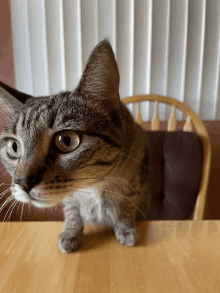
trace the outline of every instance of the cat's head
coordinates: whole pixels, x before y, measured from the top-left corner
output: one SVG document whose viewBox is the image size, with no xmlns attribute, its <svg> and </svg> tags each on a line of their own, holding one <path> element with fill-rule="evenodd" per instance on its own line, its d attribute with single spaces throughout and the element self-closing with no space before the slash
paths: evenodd
<svg viewBox="0 0 220 293">
<path fill-rule="evenodd" d="M 7 123 L 1 136 L 1 160 L 12 177 L 11 191 L 15 199 L 22 202 L 29 202 L 38 208 L 57 204 L 61 200 L 73 193 L 76 189 L 97 183 L 111 173 L 117 161 L 121 148 L 121 121 L 119 115 L 120 104 L 119 95 L 119 74 L 113 51 L 108 41 L 104 40 L 96 46 L 90 57 L 78 86 L 73 92 L 62 92 L 56 95 L 41 97 L 33 97 L 15 90 L 0 82 L 0 95 L 1 109 L 8 118 Z"/>
</svg>

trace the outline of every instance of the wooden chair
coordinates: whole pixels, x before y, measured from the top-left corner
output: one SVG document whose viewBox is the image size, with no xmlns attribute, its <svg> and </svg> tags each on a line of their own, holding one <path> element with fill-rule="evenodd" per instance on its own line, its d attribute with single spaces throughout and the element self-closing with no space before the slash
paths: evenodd
<svg viewBox="0 0 220 293">
<path fill-rule="evenodd" d="M 204 215 L 204 211 L 210 171 L 211 161 L 211 146 L 209 136 L 205 126 L 202 121 L 198 116 L 189 106 L 170 97 L 154 95 L 138 95 L 130 97 L 125 98 L 122 100 L 125 104 L 136 103 L 138 104 L 138 110 L 136 118 L 136 122 L 142 126 L 143 126 L 142 116 L 141 118 L 140 103 L 142 101 L 147 101 L 154 102 L 154 114 L 153 118 L 151 122 L 151 130 L 156 131 L 160 130 L 160 122 L 158 114 L 158 102 L 168 104 L 172 106 L 172 111 L 170 119 L 168 121 L 168 126 L 167 131 L 177 131 L 177 123 L 175 113 L 176 108 L 184 112 L 187 118 L 183 128 L 183 131 L 193 132 L 195 129 L 195 133 L 201 138 L 203 145 L 203 161 L 202 174 L 200 186 L 198 195 L 192 216 L 193 220 L 202 220 Z"/>
</svg>

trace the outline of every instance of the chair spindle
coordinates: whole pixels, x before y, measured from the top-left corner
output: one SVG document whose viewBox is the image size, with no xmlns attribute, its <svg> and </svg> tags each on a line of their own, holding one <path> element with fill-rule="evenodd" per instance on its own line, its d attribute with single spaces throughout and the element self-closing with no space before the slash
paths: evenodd
<svg viewBox="0 0 220 293">
<path fill-rule="evenodd" d="M 141 115 L 140 102 L 138 102 L 138 108 L 137 115 L 135 120 L 138 124 L 142 126 L 143 124 L 142 118 Z"/>
<path fill-rule="evenodd" d="M 185 123 L 183 129 L 185 132 L 193 132 L 193 127 L 190 116 L 187 116 L 186 122 Z"/>
<path fill-rule="evenodd" d="M 177 123 L 176 119 L 175 112 L 176 107 L 174 106 L 172 106 L 172 112 L 169 120 L 168 121 L 168 129 L 166 130 L 171 131 L 175 131 L 177 127 Z"/>
<path fill-rule="evenodd" d="M 160 122 L 158 114 L 158 103 L 159 102 L 155 101 L 154 106 L 154 114 L 153 118 L 151 122 L 151 130 L 160 130 Z"/>
</svg>

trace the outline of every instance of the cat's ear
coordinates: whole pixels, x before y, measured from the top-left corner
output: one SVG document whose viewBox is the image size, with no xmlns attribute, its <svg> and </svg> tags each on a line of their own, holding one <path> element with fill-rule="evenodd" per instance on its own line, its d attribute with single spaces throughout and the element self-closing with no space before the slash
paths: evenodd
<svg viewBox="0 0 220 293">
<path fill-rule="evenodd" d="M 18 111 L 23 107 L 23 105 L 31 96 L 21 92 L 7 85 L 2 82 L 0 82 L 0 104 L 1 112 L 2 112 L 8 115 L 6 116 L 11 116 L 13 112 Z"/>
<path fill-rule="evenodd" d="M 90 57 L 88 61 L 77 89 L 87 98 L 92 99 L 97 102 L 110 105 L 110 107 L 117 109 L 119 106 L 119 82 L 120 80 L 118 68 L 112 48 L 108 40 L 106 38 L 96 46 L 92 52 Z"/>
</svg>

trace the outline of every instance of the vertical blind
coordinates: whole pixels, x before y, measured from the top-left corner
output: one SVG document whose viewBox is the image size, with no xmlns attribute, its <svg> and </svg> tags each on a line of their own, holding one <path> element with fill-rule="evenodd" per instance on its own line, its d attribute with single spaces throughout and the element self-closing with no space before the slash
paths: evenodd
<svg viewBox="0 0 220 293">
<path fill-rule="evenodd" d="M 138 94 L 150 94 L 167 95 L 187 104 L 204 120 L 211 120 L 220 119 L 220 80 L 219 76 L 220 66 L 220 1 L 180 0 L 80 0 L 10 0 L 16 87 L 17 89 L 36 96 L 53 94 L 65 90 L 73 90 L 77 84 L 90 54 L 95 45 L 106 37 L 110 39 L 116 58 L 120 73 L 120 98 Z M 153 113 L 153 105 L 149 102 L 142 102 L 141 109 L 143 120 L 151 120 Z M 170 107 L 162 104 L 159 108 L 160 120 L 168 120 L 170 113 Z M 129 109 L 135 115 L 137 110 L 135 105 L 129 105 Z M 177 120 L 183 120 L 182 113 L 177 110 Z"/>
</svg>

